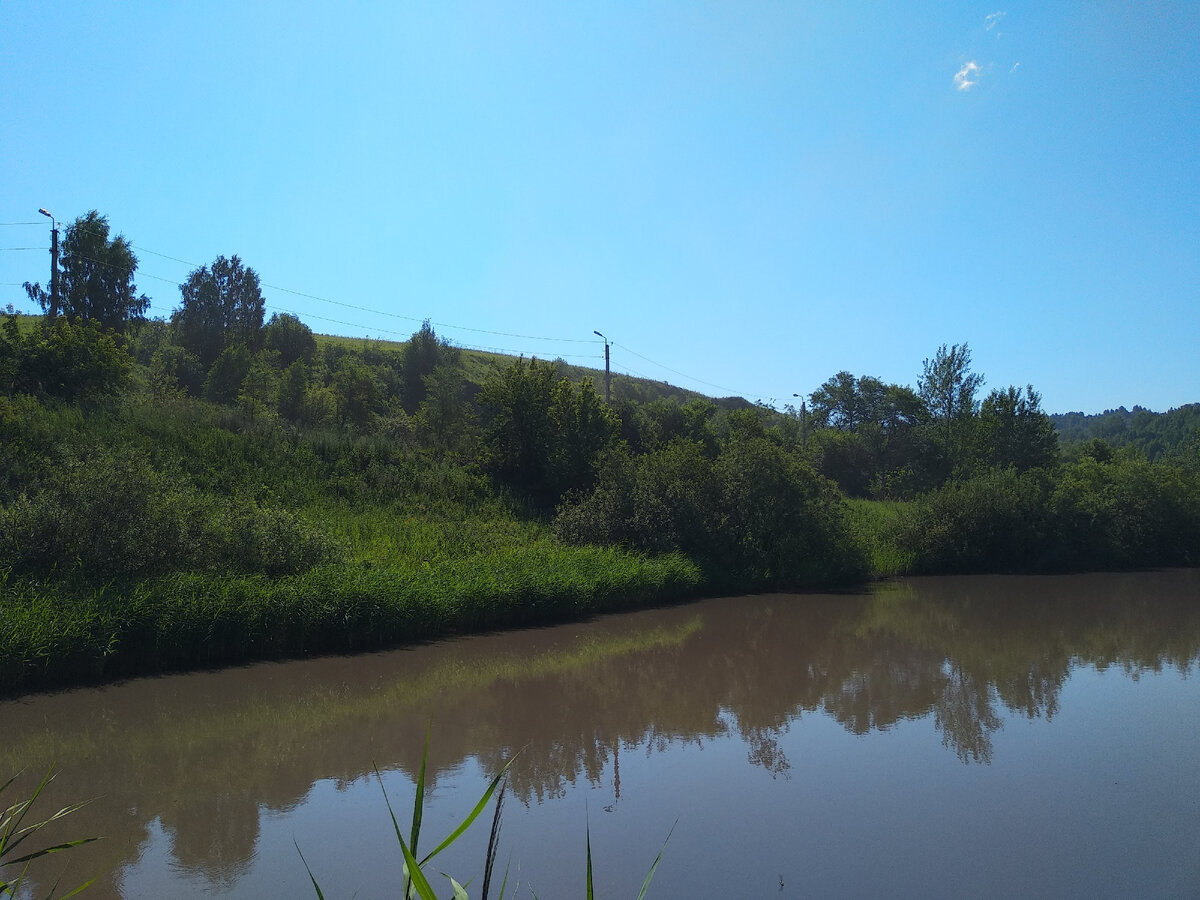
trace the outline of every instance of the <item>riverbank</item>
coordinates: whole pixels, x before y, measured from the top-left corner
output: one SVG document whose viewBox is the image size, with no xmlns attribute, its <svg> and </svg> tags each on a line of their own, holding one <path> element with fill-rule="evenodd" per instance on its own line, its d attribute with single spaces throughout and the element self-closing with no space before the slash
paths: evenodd
<svg viewBox="0 0 1200 900">
<path fill-rule="evenodd" d="M 1096 443 L 1063 460 L 1055 450 L 1019 465 L 1000 451 L 1014 442 L 998 421 L 964 419 L 957 442 L 921 404 L 874 451 L 836 423 L 807 429 L 803 419 L 762 408 L 632 394 L 606 403 L 589 381 L 571 383 L 556 364 L 521 359 L 471 382 L 462 356 L 425 327 L 404 346 L 320 344 L 298 320 L 273 319 L 250 344 L 232 341 L 206 370 L 162 321 L 118 334 L 63 319 L 18 324 L 10 315 L 0 330 L 0 357 L 10 377 L 0 380 L 0 695 L 197 667 L 411 644 L 459 633 L 556 622 L 713 594 L 840 587 L 905 573 L 1040 572 L 1197 565 L 1200 559 L 1200 448 L 1179 447 L 1174 461 L 1157 461 Z M 1026 411 L 1038 440 L 1049 437 L 1044 413 Z"/>
<path fill-rule="evenodd" d="M 452 634 L 560 622 L 618 610 L 667 603 L 699 595 L 704 581 L 697 566 L 677 553 L 651 558 L 613 548 L 563 547 L 544 537 L 523 548 L 510 547 L 442 562 L 435 566 L 358 564 L 318 566 L 302 574 L 273 578 L 262 575 L 227 576 L 184 573 L 94 588 L 0 577 L 0 683 L 7 694 L 150 673 L 332 652 L 353 652 L 431 640 Z"/>
</svg>

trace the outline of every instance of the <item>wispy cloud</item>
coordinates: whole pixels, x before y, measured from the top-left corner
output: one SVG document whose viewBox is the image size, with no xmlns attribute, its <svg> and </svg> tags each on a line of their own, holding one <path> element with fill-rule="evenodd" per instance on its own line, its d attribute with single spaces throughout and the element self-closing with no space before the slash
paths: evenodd
<svg viewBox="0 0 1200 900">
<path fill-rule="evenodd" d="M 1021 64 L 1019 61 L 1013 63 L 1012 67 L 1010 69 L 1010 74 L 1016 71 Z"/>
<path fill-rule="evenodd" d="M 985 27 L 987 31 L 991 31 L 999 24 L 1001 19 L 1007 14 L 1003 11 L 998 11 L 985 16 Z"/>
<path fill-rule="evenodd" d="M 981 68 L 976 61 L 972 60 L 963 65 L 960 69 L 954 76 L 954 82 L 958 91 L 967 91 L 972 87 L 978 83 Z"/>
</svg>

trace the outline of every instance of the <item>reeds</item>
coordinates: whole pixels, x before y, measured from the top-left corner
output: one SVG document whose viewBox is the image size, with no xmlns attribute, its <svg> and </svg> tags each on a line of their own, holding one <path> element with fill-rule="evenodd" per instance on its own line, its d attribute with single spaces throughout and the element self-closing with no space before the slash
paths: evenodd
<svg viewBox="0 0 1200 900">
<path fill-rule="evenodd" d="M 565 547 L 545 539 L 456 558 L 449 554 L 429 565 L 409 561 L 387 564 L 351 561 L 321 566 L 291 577 L 180 573 L 97 587 L 67 579 L 33 580 L 0 571 L 0 683 L 8 693 L 60 684 L 248 660 L 362 650 L 437 638 L 452 633 L 565 621 L 597 613 L 694 596 L 702 585 L 698 568 L 679 554 L 651 558 L 613 548 Z"/>
<path fill-rule="evenodd" d="M 20 855 L 15 855 L 20 847 L 44 829 L 86 805 L 86 801 L 65 807 L 47 818 L 26 824 L 32 808 L 56 774 L 51 769 L 40 781 L 30 796 L 11 805 L 0 816 L 0 896 L 16 897 L 18 892 L 26 882 L 30 865 L 35 860 L 94 841 L 94 837 L 61 842 L 35 850 L 26 850 Z M 67 898 L 77 894 L 92 883 L 94 878 L 61 896 Z M 0 795 L 4 794 L 19 776 L 14 776 L 0 786 Z M 56 879 L 45 896 L 51 898 L 59 886 Z M 13 867 L 20 867 L 15 876 L 5 871 Z"/>
<path fill-rule="evenodd" d="M 417 855 L 425 802 L 425 777 L 429 746 L 428 732 L 416 781 L 411 825 L 406 843 L 379 771 L 375 767 L 375 774 L 386 803 L 403 860 L 403 876 L 400 896 L 409 900 L 437 900 L 437 895 L 424 868 L 438 855 L 456 842 L 480 816 L 493 796 L 496 800 L 485 858 L 480 900 L 488 900 L 497 849 L 508 771 L 520 754 L 513 756 L 492 779 L 481 797 L 463 821 L 433 850 L 418 861 Z M 588 900 L 594 897 L 594 874 L 589 822 L 585 834 L 585 893 Z M 640 888 L 636 900 L 644 900 L 674 829 L 672 825 Z M 297 842 L 297 850 L 319 900 L 324 900 L 324 893 Z M 441 873 L 450 883 L 455 900 L 468 900 L 469 896 L 466 887 L 449 874 Z M 505 898 L 508 882 L 507 870 L 500 885 L 499 900 Z"/>
</svg>

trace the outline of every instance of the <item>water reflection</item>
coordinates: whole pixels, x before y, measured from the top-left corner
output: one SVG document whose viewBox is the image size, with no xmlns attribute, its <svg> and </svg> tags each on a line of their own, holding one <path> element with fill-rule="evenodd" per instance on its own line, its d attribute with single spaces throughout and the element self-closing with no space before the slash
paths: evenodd
<svg viewBox="0 0 1200 900">
<path fill-rule="evenodd" d="M 321 778 L 347 786 L 378 767 L 416 773 L 427 723 L 434 723 L 429 769 L 434 784 L 473 757 L 490 773 L 524 747 L 509 789 L 527 805 L 562 796 L 575 784 L 612 778 L 614 804 L 620 801 L 620 754 L 651 753 L 735 734 L 745 743 L 747 763 L 786 781 L 793 768 L 780 738 L 807 716 L 828 716 L 856 736 L 889 730 L 904 720 L 931 719 L 944 745 L 966 764 L 993 762 L 995 736 L 1007 717 L 1053 718 L 1070 671 L 1081 664 L 1121 668 L 1128 674 L 1195 667 L 1200 651 L 1200 571 L 1132 575 L 927 579 L 884 585 L 863 594 L 733 598 L 609 618 L 590 623 L 464 640 L 403 651 L 193 674 L 0 703 L 5 742 L 0 751 L 0 772 L 44 770 L 53 761 L 64 771 L 52 801 L 101 796 L 69 823 L 73 832 L 110 836 L 104 851 L 81 852 L 83 872 L 134 859 L 161 828 L 178 865 L 216 887 L 235 885 L 255 851 L 262 815 L 296 807 Z M 120 895 L 119 868 L 98 894 Z"/>
</svg>

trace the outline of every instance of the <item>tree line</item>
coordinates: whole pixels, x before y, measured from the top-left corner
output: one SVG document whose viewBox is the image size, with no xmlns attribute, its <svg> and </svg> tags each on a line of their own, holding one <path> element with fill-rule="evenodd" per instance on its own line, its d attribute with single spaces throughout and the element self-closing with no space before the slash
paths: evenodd
<svg viewBox="0 0 1200 900">
<path fill-rule="evenodd" d="M 1200 558 L 1200 427 L 1193 429 L 1190 452 L 1153 463 L 1135 449 L 1093 442 L 1064 455 L 1054 426 L 1032 384 L 984 390 L 968 344 L 942 345 L 925 361 L 915 388 L 841 370 L 815 389 L 802 407 L 725 409 L 710 400 L 621 396 L 607 405 L 591 380 L 570 381 L 557 362 L 523 358 L 492 369 L 480 382 L 468 376 L 464 355 L 425 323 L 402 348 L 366 341 L 321 339 L 292 314 L 266 315 L 259 275 L 234 254 L 190 272 L 170 319 L 145 320 L 148 299 L 135 288 L 136 258 L 123 235 L 110 238 L 107 219 L 93 210 L 65 229 L 56 298 L 36 283 L 25 287 L 47 314 L 24 334 L 11 313 L 0 330 L 0 409 L 15 437 L 22 396 L 53 403 L 88 404 L 135 395 L 159 403 L 207 403 L 232 413 L 229 427 L 289 435 L 367 493 L 395 483 L 394 472 L 455 469 L 537 521 L 543 521 L 565 543 L 618 545 L 644 554 L 681 552 L 702 565 L 711 582 L 743 587 L 847 581 L 870 574 L 871 542 L 891 541 L 912 570 L 1046 569 L 1197 562 Z M 44 570 L 81 556 L 64 535 L 87 533 L 79 522 L 46 537 L 55 514 L 29 512 L 40 502 L 71 507 L 62 478 L 23 456 L 18 441 L 0 455 L 9 534 L 43 534 L 6 558 Z M 896 527 L 863 529 L 846 498 L 906 503 Z M 277 529 L 298 548 L 321 545 L 296 523 Z M 302 567 L 305 553 L 296 551 L 278 570 Z"/>
</svg>

